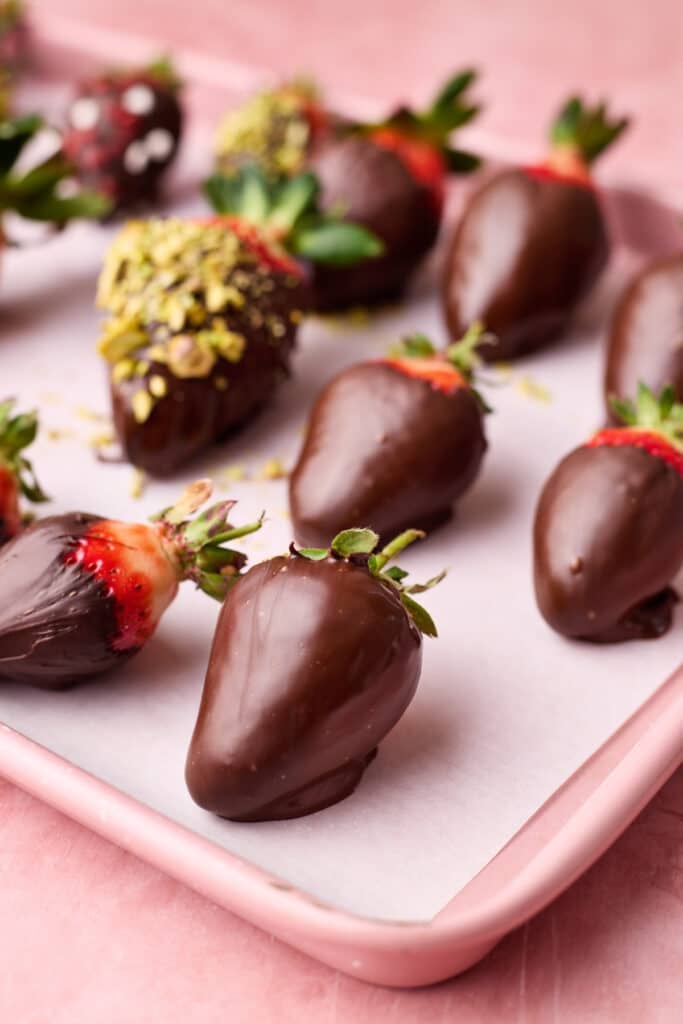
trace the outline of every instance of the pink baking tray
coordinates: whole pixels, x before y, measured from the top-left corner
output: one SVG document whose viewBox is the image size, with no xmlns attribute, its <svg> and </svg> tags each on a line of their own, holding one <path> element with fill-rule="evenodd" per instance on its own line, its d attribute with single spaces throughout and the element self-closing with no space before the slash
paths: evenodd
<svg viewBox="0 0 683 1024">
<path fill-rule="evenodd" d="M 379 921 L 335 909 L 250 864 L 82 770 L 3 724 L 0 728 L 0 771 L 7 779 L 214 900 L 317 959 L 365 981 L 394 986 L 419 986 L 445 979 L 479 961 L 505 934 L 539 911 L 577 878 L 618 836 L 683 760 L 683 672 L 681 668 L 602 746 L 552 796 L 497 855 L 428 923 Z M 669 250 L 682 242 L 672 213 L 641 194 L 612 191 L 610 203 L 617 212 L 618 229 L 641 255 Z M 218 109 L 226 90 L 251 84 L 238 67 L 204 63 L 199 55 L 181 55 L 181 68 L 192 83 L 192 100 L 205 111 Z M 72 26 L 50 18 L 43 22 L 36 46 L 43 66 L 62 76 L 72 65 L 75 51 Z M 79 47 L 84 47 L 95 61 L 112 58 L 112 38 L 79 29 Z M 147 42 L 125 39 L 126 55 L 131 59 L 149 54 Z"/>
</svg>

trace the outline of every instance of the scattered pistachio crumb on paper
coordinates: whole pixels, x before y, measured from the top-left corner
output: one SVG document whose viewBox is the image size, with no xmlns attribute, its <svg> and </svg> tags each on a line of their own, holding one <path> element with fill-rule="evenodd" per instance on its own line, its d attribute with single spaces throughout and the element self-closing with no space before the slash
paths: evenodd
<svg viewBox="0 0 683 1024">
<path fill-rule="evenodd" d="M 59 441 L 73 438 L 76 436 L 74 431 L 68 429 L 52 427 L 46 429 L 45 434 L 49 441 Z"/>
<path fill-rule="evenodd" d="M 79 405 L 74 408 L 74 414 L 80 418 L 86 420 L 93 422 L 106 423 L 110 423 L 110 418 L 106 415 L 83 405 Z"/>
<path fill-rule="evenodd" d="M 277 480 L 287 477 L 288 473 L 281 459 L 277 458 L 271 458 L 264 463 L 258 475 L 257 479 L 264 480 Z"/>
<path fill-rule="evenodd" d="M 364 326 L 368 324 L 370 320 L 370 315 L 369 310 L 365 307 L 354 307 L 349 309 L 346 315 L 347 322 L 353 326 Z"/>
<path fill-rule="evenodd" d="M 291 517 L 290 516 L 289 509 L 283 506 L 281 506 L 275 510 L 275 514 L 286 521 L 289 521 Z"/>
<path fill-rule="evenodd" d="M 57 405 L 61 403 L 62 399 L 61 395 L 56 392 L 47 391 L 39 394 L 39 400 L 41 404 L 53 405 Z"/>
<path fill-rule="evenodd" d="M 107 447 L 115 443 L 116 437 L 112 431 L 100 431 L 89 436 L 88 443 L 90 446 L 97 449 Z"/>
<path fill-rule="evenodd" d="M 247 469 L 241 464 L 231 464 L 233 465 L 218 469 L 213 473 L 210 474 L 221 490 L 225 490 L 229 488 L 231 484 L 249 479 L 249 475 Z"/>
<path fill-rule="evenodd" d="M 509 380 L 513 374 L 513 370 L 510 364 L 505 362 L 496 362 L 492 365 L 495 371 L 502 379 Z"/>
<path fill-rule="evenodd" d="M 546 387 L 535 380 L 529 374 L 516 379 L 515 384 L 516 390 L 523 395 L 534 400 L 548 404 L 553 400 L 550 392 Z"/>
<path fill-rule="evenodd" d="M 135 499 L 141 498 L 144 492 L 146 484 L 146 476 L 143 471 L 137 468 L 134 468 L 132 473 L 129 491 L 131 497 Z"/>
</svg>

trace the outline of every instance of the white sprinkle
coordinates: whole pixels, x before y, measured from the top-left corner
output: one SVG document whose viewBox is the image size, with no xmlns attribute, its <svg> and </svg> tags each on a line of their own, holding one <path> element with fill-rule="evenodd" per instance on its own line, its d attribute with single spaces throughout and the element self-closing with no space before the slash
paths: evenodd
<svg viewBox="0 0 683 1024">
<path fill-rule="evenodd" d="M 94 128 L 98 121 L 100 112 L 98 103 L 95 99 L 87 97 L 83 97 L 76 100 L 70 109 L 69 118 L 73 127 L 79 131 L 85 131 Z"/>
<path fill-rule="evenodd" d="M 125 169 L 131 174 L 138 174 L 144 172 L 148 163 L 148 155 L 144 144 L 141 140 L 137 140 L 130 143 L 125 152 L 123 161 Z"/>
<path fill-rule="evenodd" d="M 153 91 L 147 86 L 143 84 L 135 84 L 126 89 L 122 96 L 121 101 L 123 107 L 128 113 L 139 116 L 147 115 L 153 110 L 155 103 L 155 97 Z"/>
<path fill-rule="evenodd" d="M 149 132 L 143 141 L 149 158 L 158 161 L 163 161 L 167 159 L 171 153 L 174 147 L 174 139 L 171 133 L 167 129 L 161 128 L 156 128 Z"/>
</svg>

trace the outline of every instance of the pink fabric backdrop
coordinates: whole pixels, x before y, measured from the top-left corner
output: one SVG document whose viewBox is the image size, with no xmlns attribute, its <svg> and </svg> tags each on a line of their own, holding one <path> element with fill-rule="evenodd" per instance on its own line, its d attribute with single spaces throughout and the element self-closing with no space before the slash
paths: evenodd
<svg viewBox="0 0 683 1024">
<path fill-rule="evenodd" d="M 277 943 L 15 789 L 0 781 L 0 1021 L 21 1024 L 76 1024 L 258 1022 L 408 1022 L 597 1021 L 601 1024 L 678 1024 L 683 1003 L 683 772 L 679 773 L 602 861 L 549 910 L 507 940 L 483 963 L 459 979 L 425 992 L 403 993 L 374 989 L 340 976 Z M 632 134 L 610 159 L 612 173 L 682 195 L 683 135 L 680 130 L 680 99 L 683 94 L 683 40 L 679 0 L 503 0 L 494 4 L 474 0 L 371 3 L 353 0 L 334 5 L 325 1 L 121 0 L 32 0 L 33 11 L 86 17 L 88 22 L 149 35 L 151 48 L 181 44 L 238 62 L 251 61 L 283 73 L 310 68 L 338 90 L 385 98 L 426 95 L 434 81 L 454 66 L 472 62 L 487 67 L 481 95 L 491 104 L 481 127 L 494 136 L 534 145 L 553 107 L 575 86 L 606 93 L 638 119 Z"/>
</svg>

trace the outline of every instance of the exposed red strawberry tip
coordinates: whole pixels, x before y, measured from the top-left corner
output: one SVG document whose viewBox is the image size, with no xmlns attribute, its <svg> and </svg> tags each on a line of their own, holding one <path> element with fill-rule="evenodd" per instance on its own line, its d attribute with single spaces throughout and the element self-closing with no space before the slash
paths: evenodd
<svg viewBox="0 0 683 1024">
<path fill-rule="evenodd" d="M 435 388 L 449 394 L 462 387 L 469 387 L 467 380 L 461 372 L 451 364 L 437 357 L 409 357 L 405 358 L 387 358 L 378 361 L 392 367 L 405 375 L 425 380 Z"/>
<path fill-rule="evenodd" d="M 64 555 L 65 564 L 78 566 L 99 581 L 104 596 L 113 600 L 117 629 L 109 641 L 112 650 L 121 652 L 140 649 L 154 632 L 160 614 L 174 595 L 177 583 L 170 570 L 159 560 L 164 558 L 155 538 L 155 531 L 145 526 L 99 522 L 95 528 L 82 536 Z M 156 562 L 163 566 L 159 580 L 137 570 L 136 564 L 144 565 L 151 570 Z"/>
<path fill-rule="evenodd" d="M 269 240 L 257 227 L 234 215 L 228 214 L 218 214 L 210 216 L 194 218 L 197 223 L 223 225 L 233 231 L 242 242 L 249 247 L 256 256 L 261 264 L 270 269 L 282 271 L 301 279 L 305 276 L 303 267 L 282 250 L 276 249 Z"/>
<path fill-rule="evenodd" d="M 522 169 L 529 176 L 542 180 L 572 183 L 593 190 L 596 186 L 587 167 L 579 162 L 574 166 L 556 164 L 550 159 L 537 165 L 524 165 Z"/>
<path fill-rule="evenodd" d="M 651 455 L 661 459 L 671 466 L 683 477 L 683 453 L 658 432 L 626 427 L 616 428 L 607 428 L 598 432 L 586 442 L 585 446 L 590 448 L 627 446 L 639 448 Z"/>
</svg>

